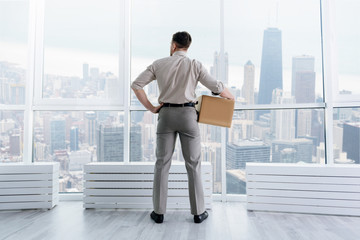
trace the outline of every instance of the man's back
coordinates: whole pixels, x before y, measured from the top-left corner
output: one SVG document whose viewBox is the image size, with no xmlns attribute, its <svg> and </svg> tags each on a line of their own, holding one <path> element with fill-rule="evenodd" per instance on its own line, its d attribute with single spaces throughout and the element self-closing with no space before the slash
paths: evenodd
<svg viewBox="0 0 360 240">
<path fill-rule="evenodd" d="M 178 51 L 171 56 L 154 62 L 154 72 L 156 79 L 158 83 L 160 95 L 159 100 L 160 102 L 181 103 L 192 102 L 196 99 L 195 91 L 197 84 L 200 71 L 199 63 L 198 62 L 187 57 L 184 51 Z"/>
<path fill-rule="evenodd" d="M 221 92 L 224 87 L 222 83 L 217 81 L 211 76 L 208 73 L 201 63 L 195 60 L 188 58 L 185 51 L 177 51 L 171 56 L 157 60 L 142 73 L 139 76 L 132 84 L 132 88 L 142 88 L 147 84 L 155 79 L 158 81 L 159 91 L 159 103 L 164 102 L 180 104 L 190 102 L 196 102 L 196 97 L 195 91 L 198 81 L 199 81 L 213 92 Z"/>
</svg>

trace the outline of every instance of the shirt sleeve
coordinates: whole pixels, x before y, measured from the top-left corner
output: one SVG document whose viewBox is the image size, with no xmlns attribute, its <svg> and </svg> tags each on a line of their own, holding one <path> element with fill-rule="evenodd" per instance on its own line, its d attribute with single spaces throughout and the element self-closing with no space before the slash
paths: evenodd
<svg viewBox="0 0 360 240">
<path fill-rule="evenodd" d="M 215 94 L 220 94 L 224 89 L 224 85 L 221 81 L 217 81 L 214 77 L 210 75 L 204 66 L 200 63 L 199 64 L 199 74 L 198 81 L 210 90 Z"/>
<path fill-rule="evenodd" d="M 154 65 L 153 63 L 152 65 L 148 66 L 146 70 L 144 71 L 132 82 L 131 87 L 133 89 L 143 89 L 145 86 L 151 82 L 156 79 Z"/>
</svg>

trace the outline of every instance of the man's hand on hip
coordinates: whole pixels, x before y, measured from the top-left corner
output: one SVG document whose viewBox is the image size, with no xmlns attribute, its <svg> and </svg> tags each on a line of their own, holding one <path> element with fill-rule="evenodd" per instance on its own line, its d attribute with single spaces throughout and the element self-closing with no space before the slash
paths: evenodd
<svg viewBox="0 0 360 240">
<path fill-rule="evenodd" d="M 155 114 L 158 113 L 163 105 L 163 104 L 162 102 L 159 106 L 153 107 L 150 111 Z"/>
</svg>

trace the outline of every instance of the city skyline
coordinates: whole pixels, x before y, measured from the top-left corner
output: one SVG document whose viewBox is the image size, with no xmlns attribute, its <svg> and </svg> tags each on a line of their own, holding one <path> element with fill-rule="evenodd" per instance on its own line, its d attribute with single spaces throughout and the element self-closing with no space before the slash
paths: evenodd
<svg viewBox="0 0 360 240">
<path fill-rule="evenodd" d="M 76 173 L 78 168 L 82 165 L 81 163 L 86 164 L 84 163 L 97 160 L 94 158 L 96 150 L 95 149 L 91 150 L 91 148 L 87 149 L 79 147 L 79 150 L 74 152 L 70 154 L 71 150 L 68 153 L 67 151 L 55 150 L 51 159 L 62 162 L 61 166 L 65 169 L 73 169 L 68 173 L 72 173 L 69 175 L 65 174 L 66 171 L 64 171 L 64 175 L 63 182 L 69 182 L 64 184 L 64 192 L 68 186 L 76 186 L 79 192 L 81 188 L 81 184 L 77 181 L 82 177 Z M 234 116 L 234 123 L 233 127 L 239 130 L 230 130 L 231 134 L 234 136 L 230 138 L 234 138 L 241 133 L 240 139 L 249 139 L 256 135 L 259 136 L 256 132 L 260 130 L 255 126 L 260 126 L 258 122 L 254 126 L 251 119 L 247 119 L 246 114 L 244 115 Z M 35 142 L 33 147 L 36 147 L 37 151 L 35 151 L 41 161 L 46 161 L 48 158 L 44 152 L 41 153 L 39 149 L 46 149 L 47 144 L 51 144 L 52 140 L 51 133 L 49 137 L 45 135 L 40 139 L 45 139 L 40 142 Z M 211 150 L 210 151 L 208 147 L 208 151 L 212 152 L 212 157 L 208 156 L 214 165 L 218 165 L 219 159 L 220 153 L 216 148 L 211 148 L 215 150 Z M 136 121 L 140 122 L 145 121 L 148 123 L 147 127 L 150 127 L 150 134 L 151 137 L 151 131 L 153 135 L 155 131 L 151 129 L 155 127 L 155 119 L 151 119 L 145 120 L 145 116 L 140 118 Z M 214 138 L 213 136 L 215 132 L 210 132 L 210 135 L 205 135 L 205 142 L 212 143 L 216 143 L 219 141 L 217 137 Z M 47 129 L 43 129 L 44 133 L 48 133 L 51 128 L 51 119 L 48 115 L 44 115 L 47 121 L 44 121 L 44 125 Z M 289 159 L 289 156 L 296 156 L 294 151 L 287 150 L 281 154 L 286 154 L 280 159 Z M 83 120 L 89 119 L 93 119 L 95 123 L 96 121 L 94 117 L 89 117 L 94 113 L 88 112 L 84 112 Z M 106 121 L 108 118 L 108 114 L 96 114 L 96 118 L 102 119 L 102 121 Z M 79 130 L 79 140 L 82 134 L 82 138 L 88 138 L 91 133 L 86 134 L 84 130 Z M 70 139 L 71 135 L 71 128 L 69 126 L 68 130 L 66 134 L 68 139 Z M 219 188 L 219 183 L 220 182 L 216 181 L 214 186 L 217 186 L 217 191 L 221 192 L 221 188 Z M 12 142 L 17 143 L 16 133 L 12 139 Z M 15 153 L 18 145 L 17 146 L 16 143 L 12 148 Z M 68 149 L 70 149 L 71 140 L 68 140 Z M 154 161 L 154 154 L 153 157 L 147 158 L 151 161 Z M 141 132 L 147 132 L 143 130 L 145 126 L 141 126 Z M 89 123 L 86 129 L 92 129 Z M 138 144 L 131 144 L 131 146 L 137 147 Z M 145 147 L 146 148 L 154 150 L 154 144 L 151 148 Z M 288 110 L 278 110 L 278 112 L 283 112 Z M 237 121 L 239 121 L 240 127 L 236 128 L 238 126 Z M 264 138 L 266 134 L 262 137 L 265 141 L 269 141 Z M 276 155 L 271 154 L 270 158 L 272 158 Z M 78 127 L 79 122 L 75 121 L 75 122 Z M 67 188 L 71 191 L 74 190 L 70 190 L 75 188 Z M 173 157 L 181 156 L 182 155 L 176 155 Z M 118 118 L 119 121 L 122 121 L 121 118 Z M 91 140 L 85 140 L 89 143 Z M 221 170 L 218 167 L 216 171 Z M 232 176 L 238 175 L 232 173 Z M 87 124 L 83 122 L 84 126 Z M 268 127 L 264 125 L 265 129 Z M 61 142 L 63 142 L 63 136 L 62 138 Z M 74 159 L 72 160 L 65 160 L 67 159 Z M 215 172 L 216 175 L 220 174 Z M 156 92 L 152 93 L 156 95 Z M 50 125 L 47 128 L 46 125 Z M 76 152 L 80 152 L 77 155 Z M 248 112 L 253 112 L 252 110 Z M 93 151 L 93 154 L 90 153 Z M 228 140 L 232 141 L 231 139 Z M 246 65 L 243 66 L 246 67 Z M 275 120 L 269 120 L 274 121 Z M 306 141 L 309 142 L 309 140 Z M 292 111 L 294 110 L 289 110 Z M 62 136 L 64 135 L 59 135 Z M 149 144 L 151 143 L 146 143 Z M 314 148 L 316 147 L 311 147 Z"/>
</svg>

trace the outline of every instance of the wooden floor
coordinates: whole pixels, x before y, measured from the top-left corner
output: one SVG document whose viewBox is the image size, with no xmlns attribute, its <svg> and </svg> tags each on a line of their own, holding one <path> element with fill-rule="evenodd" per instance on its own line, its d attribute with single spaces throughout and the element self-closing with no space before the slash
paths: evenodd
<svg viewBox="0 0 360 240">
<path fill-rule="evenodd" d="M 129 239 L 164 239 L 168 240 L 179 239 L 212 239 L 216 240 L 241 239 L 249 239 L 253 240 L 262 239 L 266 240 L 299 239 L 306 239 L 317 240 L 322 239 L 331 240 L 344 239 L 355 240 L 360 239 L 360 217 L 351 217 L 281 213 L 259 212 L 247 212 L 245 203 L 225 203 L 217 202 L 213 203 L 213 208 L 208 219 L 201 224 L 194 224 L 192 217 L 188 211 L 179 210 L 175 211 L 169 211 L 165 216 L 164 224 L 154 224 L 149 216 L 149 210 L 84 210 L 81 202 L 62 202 L 50 211 L 31 210 L 21 211 L 0 211 L 0 239 L 38 240 L 45 239 L 77 240 L 84 239 L 88 240 Z"/>
</svg>

